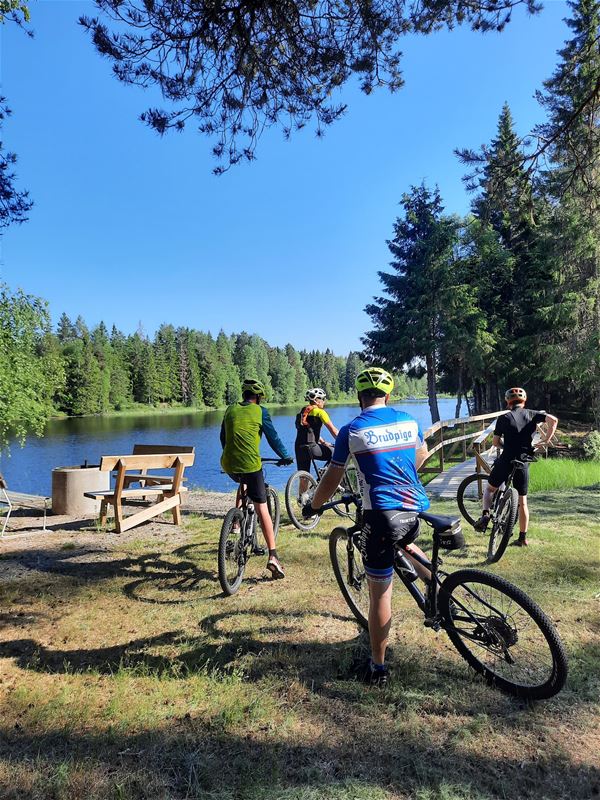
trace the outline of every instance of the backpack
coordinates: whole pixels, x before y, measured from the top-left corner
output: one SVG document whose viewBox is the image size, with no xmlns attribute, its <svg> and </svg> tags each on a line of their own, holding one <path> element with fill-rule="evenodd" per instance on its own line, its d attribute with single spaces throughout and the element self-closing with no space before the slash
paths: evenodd
<svg viewBox="0 0 600 800">
<path fill-rule="evenodd" d="M 301 410 L 296 416 L 295 421 L 295 425 L 298 432 L 306 437 L 305 441 L 307 444 L 311 444 L 315 443 L 315 436 L 308 420 L 309 413 L 316 407 L 314 404 L 310 404 L 301 409 Z"/>
</svg>

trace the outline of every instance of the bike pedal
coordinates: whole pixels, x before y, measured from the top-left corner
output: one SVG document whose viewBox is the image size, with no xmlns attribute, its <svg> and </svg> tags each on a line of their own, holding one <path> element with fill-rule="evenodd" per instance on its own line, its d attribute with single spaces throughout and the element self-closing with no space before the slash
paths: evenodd
<svg viewBox="0 0 600 800">
<path fill-rule="evenodd" d="M 254 555 L 262 556 L 266 554 L 266 549 L 262 547 L 255 547 L 252 551 Z"/>
<path fill-rule="evenodd" d="M 433 618 L 429 617 L 424 619 L 424 626 L 432 629 L 435 631 L 439 631 L 441 626 L 438 617 Z"/>
</svg>

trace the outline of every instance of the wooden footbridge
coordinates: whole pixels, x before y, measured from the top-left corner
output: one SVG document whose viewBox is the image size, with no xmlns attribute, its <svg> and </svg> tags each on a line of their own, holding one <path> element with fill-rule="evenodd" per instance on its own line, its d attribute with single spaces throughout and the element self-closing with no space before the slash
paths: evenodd
<svg viewBox="0 0 600 800">
<path fill-rule="evenodd" d="M 489 463 L 496 454 L 490 440 L 493 434 L 496 418 L 507 411 L 500 411 L 486 414 L 437 422 L 423 433 L 429 449 L 429 455 L 418 471 L 422 475 L 436 473 L 436 477 L 429 481 L 426 486 L 427 493 L 431 496 L 446 499 L 456 499 L 457 489 L 464 478 L 476 472 L 489 472 Z M 547 446 L 543 454 L 547 456 Z M 545 427 L 543 423 L 538 429 Z M 454 465 L 447 468 L 450 463 Z"/>
</svg>

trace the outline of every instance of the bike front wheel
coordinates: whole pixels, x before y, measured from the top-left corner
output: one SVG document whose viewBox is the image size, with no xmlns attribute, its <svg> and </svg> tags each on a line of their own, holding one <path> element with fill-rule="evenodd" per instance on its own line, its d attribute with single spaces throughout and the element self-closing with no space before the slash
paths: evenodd
<svg viewBox="0 0 600 800">
<path fill-rule="evenodd" d="M 357 621 L 364 629 L 368 631 L 369 594 L 368 583 L 361 556 L 357 548 L 349 537 L 346 529 L 339 527 L 333 530 L 329 538 L 329 549 L 331 562 L 336 579 L 345 600 Z"/>
<path fill-rule="evenodd" d="M 351 494 L 355 495 L 359 493 L 359 486 L 357 473 L 353 463 L 345 469 L 342 481 L 332 499 L 340 501 L 343 495 Z M 357 513 L 356 506 L 352 506 L 349 508 L 340 505 L 333 508 L 334 512 L 340 516 L 347 518 L 355 522 Z"/>
<path fill-rule="evenodd" d="M 476 473 L 464 479 L 459 486 L 457 492 L 457 504 L 462 515 L 469 524 L 474 525 L 476 521 L 480 518 L 482 511 L 483 492 L 488 482 L 488 476 L 483 473 Z"/>
<path fill-rule="evenodd" d="M 556 629 L 541 608 L 520 589 L 499 576 L 479 570 L 464 569 L 451 574 L 441 584 L 439 596 L 439 609 L 444 620 L 444 627 L 452 643 L 463 658 L 492 685 L 510 694 L 527 699 L 547 699 L 558 693 L 565 684 L 568 669 L 566 653 Z"/>
<path fill-rule="evenodd" d="M 245 535 L 244 526 L 244 518 L 241 509 L 232 508 L 227 513 L 224 519 L 220 535 L 218 551 L 218 569 L 219 581 L 224 594 L 231 596 L 237 592 L 243 579 L 247 557 L 246 548 L 244 542 Z"/>
<path fill-rule="evenodd" d="M 299 530 L 307 532 L 315 528 L 319 521 L 319 514 L 305 520 L 302 515 L 302 507 L 312 500 L 317 485 L 317 481 L 311 473 L 301 470 L 294 473 L 289 479 L 286 485 L 285 492 L 285 503 L 289 518 L 293 525 Z"/>
<path fill-rule="evenodd" d="M 490 563 L 498 562 L 505 551 L 513 531 L 518 512 L 518 503 L 519 499 L 517 490 L 511 487 L 510 491 L 505 491 L 499 499 L 497 508 L 495 512 L 489 538 L 487 558 Z"/>
</svg>

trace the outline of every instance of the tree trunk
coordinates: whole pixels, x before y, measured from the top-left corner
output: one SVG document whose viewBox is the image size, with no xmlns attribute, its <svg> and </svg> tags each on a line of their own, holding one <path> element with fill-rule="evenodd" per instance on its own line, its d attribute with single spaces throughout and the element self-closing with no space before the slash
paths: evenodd
<svg viewBox="0 0 600 800">
<path fill-rule="evenodd" d="M 428 399 L 432 421 L 433 424 L 441 420 L 440 418 L 437 399 L 436 384 L 436 370 L 435 355 L 426 355 L 427 383 Z"/>
<path fill-rule="evenodd" d="M 455 413 L 455 418 L 458 418 L 460 416 L 460 412 L 463 390 L 463 372 L 462 365 L 459 366 L 458 376 L 457 399 Z"/>
</svg>

